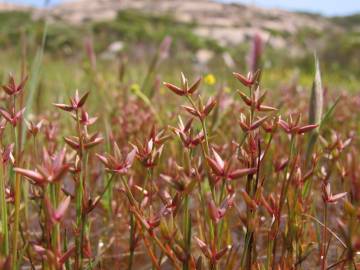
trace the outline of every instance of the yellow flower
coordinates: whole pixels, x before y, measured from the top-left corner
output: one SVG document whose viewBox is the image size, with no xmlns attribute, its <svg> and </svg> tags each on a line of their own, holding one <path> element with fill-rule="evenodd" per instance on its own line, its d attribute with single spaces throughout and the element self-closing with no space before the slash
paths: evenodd
<svg viewBox="0 0 360 270">
<path fill-rule="evenodd" d="M 205 84 L 210 85 L 210 86 L 215 84 L 216 83 L 216 79 L 214 75 L 213 74 L 209 74 L 205 76 L 204 79 Z"/>
<path fill-rule="evenodd" d="M 135 92 L 139 92 L 140 88 L 139 84 L 135 83 L 133 83 L 130 87 L 131 91 Z"/>
</svg>

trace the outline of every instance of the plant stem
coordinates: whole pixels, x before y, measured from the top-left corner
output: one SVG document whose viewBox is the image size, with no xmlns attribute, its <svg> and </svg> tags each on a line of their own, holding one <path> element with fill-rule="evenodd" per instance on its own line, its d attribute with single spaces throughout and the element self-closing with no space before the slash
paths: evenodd
<svg viewBox="0 0 360 270">
<path fill-rule="evenodd" d="M 84 163 L 83 151 L 83 140 L 81 127 L 78 110 L 76 112 L 77 132 L 79 139 L 79 149 L 78 154 L 81 161 L 81 169 L 77 179 L 76 188 L 76 224 L 78 232 L 76 233 L 78 234 L 75 241 L 76 248 L 75 265 L 75 269 L 78 270 L 82 269 L 83 242 L 83 223 L 82 225 L 84 219 L 83 214 L 83 206 L 84 182 L 83 184 L 85 170 Z"/>
<path fill-rule="evenodd" d="M 79 176 L 77 180 L 76 187 L 76 225 L 78 230 L 80 230 L 81 228 L 81 224 L 82 204 L 82 188 L 81 179 L 82 179 L 81 175 Z M 75 265 L 75 269 L 78 270 L 80 269 L 81 253 L 82 253 L 81 240 L 79 235 L 77 235 L 75 243 L 76 243 L 76 248 Z M 80 232 L 78 231 L 77 234 L 79 234 Z"/>
<path fill-rule="evenodd" d="M 60 247 L 60 226 L 59 224 L 55 224 L 52 230 L 52 234 L 51 238 L 52 244 L 52 248 L 55 250 L 61 250 Z M 56 209 L 58 206 L 58 201 L 57 194 L 59 194 L 59 190 L 58 192 L 60 186 L 56 186 L 59 184 L 52 184 L 49 186 L 50 192 L 50 198 L 52 206 Z"/>
<path fill-rule="evenodd" d="M 18 246 L 19 224 L 20 220 L 20 213 L 21 191 L 21 178 L 20 174 L 15 174 L 15 214 L 14 224 L 13 239 L 12 262 L 12 268 L 15 270 L 17 269 L 18 260 L 18 256 L 17 252 Z M 17 131 L 16 127 L 12 127 L 14 128 L 14 138 L 16 147 L 15 148 L 15 153 L 20 153 L 19 149 L 18 140 Z M 18 161 L 19 155 L 16 154 L 16 160 L 17 166 L 19 161 L 19 159 Z M 15 109 L 15 104 L 14 107 Z"/>
<path fill-rule="evenodd" d="M 184 227 L 183 229 L 185 242 L 186 252 L 186 259 L 184 263 L 183 264 L 183 270 L 188 270 L 189 268 L 189 256 L 191 245 L 191 228 L 190 230 L 189 227 L 190 223 L 189 210 L 189 196 L 190 195 L 186 194 L 184 200 Z"/>
<path fill-rule="evenodd" d="M 1 213 L 2 230 L 3 238 L 3 242 L 2 253 L 5 257 L 8 256 L 9 252 L 9 242 L 8 221 L 7 211 L 6 198 L 5 190 L 6 184 L 6 180 L 4 172 L 4 164 L 0 164 L 0 175 L 1 179 L 0 188 L 0 193 Z"/>
<path fill-rule="evenodd" d="M 323 238 L 321 252 L 321 269 L 324 270 L 326 269 L 326 262 L 327 238 L 327 207 L 328 209 L 326 201 L 324 204 L 324 221 L 323 234 Z"/>
<path fill-rule="evenodd" d="M 135 244 L 135 225 L 133 213 L 130 212 L 130 230 L 129 247 L 130 247 L 129 250 L 130 255 L 129 256 L 128 266 L 128 270 L 131 270 L 133 265 L 134 250 Z"/>
<path fill-rule="evenodd" d="M 204 134 L 206 146 L 207 153 L 208 155 L 210 150 L 209 145 L 208 135 L 206 127 L 205 119 L 202 119 L 201 122 L 202 127 Z"/>
<path fill-rule="evenodd" d="M 281 221 L 281 214 L 282 208 L 286 200 L 286 197 L 290 181 L 290 175 L 288 178 L 288 169 L 290 165 L 291 167 L 291 160 L 293 155 L 295 142 L 295 137 L 293 134 L 291 137 L 290 148 L 290 152 L 289 157 L 288 164 L 285 169 L 284 178 L 281 189 L 280 197 L 279 202 L 278 215 L 276 219 L 275 229 L 276 231 L 275 232 L 272 249 L 272 269 L 275 269 L 276 256 L 277 240 L 277 236 Z"/>
</svg>

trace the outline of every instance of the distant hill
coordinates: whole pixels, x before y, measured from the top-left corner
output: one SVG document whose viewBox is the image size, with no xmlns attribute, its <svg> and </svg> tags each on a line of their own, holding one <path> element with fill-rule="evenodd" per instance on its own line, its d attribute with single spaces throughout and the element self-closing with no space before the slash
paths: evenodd
<svg viewBox="0 0 360 270">
<path fill-rule="evenodd" d="M 95 0 L 90 1 L 84 0 L 74 0 L 58 5 L 50 10 L 51 17 L 55 20 L 60 20 L 76 24 L 79 24 L 90 21 L 96 21 L 113 20 L 119 10 L 133 9 L 146 13 L 160 15 L 170 15 L 180 22 L 187 23 L 195 23 L 194 32 L 198 35 L 212 38 L 217 41 L 222 45 L 233 45 L 243 42 L 247 40 L 256 33 L 258 34 L 272 46 L 278 48 L 286 48 L 289 44 L 287 37 L 299 32 L 304 28 L 319 32 L 325 32 L 331 29 L 333 31 L 342 29 L 337 24 L 327 18 L 305 14 L 295 13 L 277 9 L 267 9 L 251 6 L 236 4 L 228 4 L 207 0 Z"/>
<path fill-rule="evenodd" d="M 287 48 L 293 41 L 291 37 L 305 30 L 309 32 L 320 33 L 348 31 L 349 24 L 355 29 L 360 27 L 360 15 L 345 17 L 328 18 L 316 14 L 284 11 L 279 9 L 267 9 L 249 5 L 221 3 L 209 0 L 92 0 L 68 0 L 47 10 L 39 9 L 34 11 L 35 17 L 42 17 L 49 14 L 53 21 L 61 21 L 74 24 L 80 24 L 88 22 L 109 21 L 116 19 L 118 11 L 131 9 L 154 15 L 169 15 L 179 22 L 196 24 L 193 30 L 195 34 L 216 40 L 221 45 L 235 45 L 247 40 L 256 33 L 270 45 L 276 48 Z M 0 4 L 0 10 L 28 9 L 27 7 L 9 4 Z"/>
<path fill-rule="evenodd" d="M 123 41 L 127 43 L 142 42 L 146 44 L 159 44 L 166 34 L 172 36 L 179 45 L 183 44 L 188 49 L 195 51 L 203 48 L 218 51 L 235 48 L 234 54 L 240 50 L 244 51 L 243 46 L 249 42 L 255 34 L 259 35 L 267 47 L 275 51 L 270 55 L 276 62 L 278 58 L 299 59 L 307 66 L 312 66 L 312 55 L 315 50 L 331 65 L 340 70 L 345 66 L 349 66 L 356 70 L 360 69 L 359 59 L 360 33 L 360 14 L 344 17 L 325 17 L 318 14 L 261 8 L 252 5 L 228 4 L 207 0 L 68 0 L 63 3 L 47 9 L 38 9 L 8 4 L 0 4 L 0 11 L 19 11 L 28 13 L 34 23 L 41 21 L 46 17 L 51 21 L 50 25 L 47 46 L 54 49 L 57 53 L 62 50 L 68 54 L 81 48 L 82 42 L 79 37 L 89 34 L 94 35 L 97 41 L 95 45 L 98 52 L 104 51 L 112 42 Z M 31 30 L 31 23 L 28 15 L 24 15 L 25 20 L 21 19 L 21 14 L 17 13 L 15 17 L 0 13 L 0 31 L 0 48 L 4 44 L 11 45 L 11 41 L 16 40 L 17 25 L 28 29 L 36 38 L 38 26 Z M 6 32 L 10 37 L 10 41 L 6 36 Z M 10 21 L 11 25 L 6 24 Z"/>
<path fill-rule="evenodd" d="M 26 10 L 30 10 L 31 8 L 31 7 L 24 5 L 14 4 L 0 1 L 0 12 L 3 11 L 13 11 Z"/>
</svg>

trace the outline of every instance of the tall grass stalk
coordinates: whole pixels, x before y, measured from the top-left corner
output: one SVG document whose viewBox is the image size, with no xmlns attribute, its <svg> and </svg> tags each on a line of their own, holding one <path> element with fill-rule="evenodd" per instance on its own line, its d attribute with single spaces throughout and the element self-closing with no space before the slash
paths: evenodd
<svg viewBox="0 0 360 270">
<path fill-rule="evenodd" d="M 7 256 L 9 255 L 9 241 L 8 220 L 8 213 L 6 201 L 6 196 L 5 192 L 6 180 L 4 167 L 5 165 L 4 164 L 0 164 L 0 175 L 1 179 L 0 186 L 0 193 L 1 213 L 2 232 L 3 238 L 2 255 L 6 257 Z"/>
<path fill-rule="evenodd" d="M 12 241 L 13 245 L 12 256 L 12 266 L 13 270 L 19 269 L 18 268 L 18 246 L 20 223 L 20 214 L 21 192 L 21 175 L 19 174 L 15 174 L 15 185 L 14 189 L 15 195 L 14 193 L 15 199 L 14 220 L 14 227 Z M 21 150 L 20 151 L 20 146 L 18 142 L 18 131 L 16 127 L 14 127 L 14 138 L 15 144 L 16 162 L 19 162 Z M 15 96 L 14 99 L 14 108 L 16 108 L 15 104 Z"/>
</svg>

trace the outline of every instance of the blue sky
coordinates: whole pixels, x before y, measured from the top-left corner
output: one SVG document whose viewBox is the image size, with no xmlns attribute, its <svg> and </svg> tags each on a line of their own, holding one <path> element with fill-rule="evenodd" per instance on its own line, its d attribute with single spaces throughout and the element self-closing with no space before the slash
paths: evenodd
<svg viewBox="0 0 360 270">
<path fill-rule="evenodd" d="M 360 0 L 236 0 L 239 2 L 250 4 L 255 4 L 259 6 L 268 7 L 273 7 L 286 9 L 290 10 L 301 11 L 308 11 L 321 13 L 327 15 L 347 15 L 360 12 Z M 228 0 L 220 0 L 223 2 L 235 2 Z"/>
<path fill-rule="evenodd" d="M 273 7 L 286 9 L 291 10 L 296 10 L 316 12 L 321 13 L 327 15 L 346 15 L 358 12 L 360 12 L 360 0 L 295 0 L 217 0 L 223 2 L 237 2 L 241 3 L 254 4 L 265 7 Z M 35 5 L 39 6 L 43 5 L 45 0 L 6 0 L 8 2 L 15 3 L 21 3 Z M 61 0 L 51 0 L 51 3 L 57 3 L 61 2 Z M 4 2 L 4 0 L 0 0 L 0 2 Z"/>
</svg>

